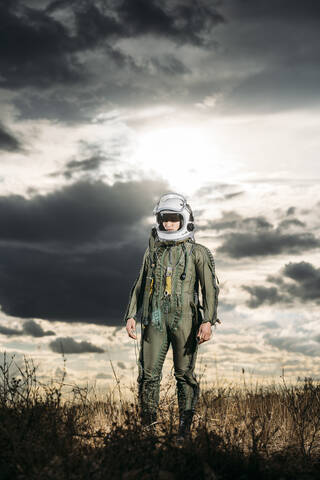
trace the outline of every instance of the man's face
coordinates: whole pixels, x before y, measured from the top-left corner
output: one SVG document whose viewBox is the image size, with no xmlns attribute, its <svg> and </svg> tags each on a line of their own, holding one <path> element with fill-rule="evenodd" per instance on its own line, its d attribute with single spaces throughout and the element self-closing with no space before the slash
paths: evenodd
<svg viewBox="0 0 320 480">
<path fill-rule="evenodd" d="M 178 214 L 172 213 L 166 213 L 162 215 L 162 222 L 165 229 L 165 230 L 170 231 L 177 231 L 180 227 L 180 218 Z"/>
</svg>

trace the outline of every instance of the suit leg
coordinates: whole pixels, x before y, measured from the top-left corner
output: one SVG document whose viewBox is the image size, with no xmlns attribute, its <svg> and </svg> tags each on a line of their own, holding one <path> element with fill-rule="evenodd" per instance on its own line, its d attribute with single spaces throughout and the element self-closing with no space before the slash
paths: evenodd
<svg viewBox="0 0 320 480">
<path fill-rule="evenodd" d="M 162 376 L 162 368 L 170 343 L 167 332 L 167 327 L 161 331 L 150 324 L 143 327 L 141 339 L 141 345 L 139 359 L 139 374 L 138 378 L 139 400 L 143 423 L 149 424 L 156 421 L 158 407 L 159 403 L 160 387 L 160 383 Z"/>
<path fill-rule="evenodd" d="M 170 338 L 172 342 L 175 376 L 177 383 L 177 391 L 180 416 L 187 412 L 194 412 L 199 395 L 199 385 L 195 377 L 194 372 L 198 346 L 196 338 L 197 330 L 197 326 L 195 320 L 192 316 L 186 316 L 181 319 L 176 330 L 170 332 Z"/>
</svg>

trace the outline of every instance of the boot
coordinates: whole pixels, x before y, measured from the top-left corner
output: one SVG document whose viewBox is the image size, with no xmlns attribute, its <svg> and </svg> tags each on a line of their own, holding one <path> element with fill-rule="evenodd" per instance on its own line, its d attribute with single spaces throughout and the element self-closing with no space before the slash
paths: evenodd
<svg viewBox="0 0 320 480">
<path fill-rule="evenodd" d="M 149 436 L 154 437 L 156 436 L 156 423 L 157 417 L 156 413 L 151 413 L 147 412 L 149 413 L 143 413 L 141 416 L 141 421 L 143 429 Z"/>
<path fill-rule="evenodd" d="M 177 439 L 178 443 L 183 443 L 185 439 L 190 439 L 191 435 L 190 430 L 194 412 L 191 410 L 186 410 L 181 414 L 180 418 L 178 434 Z"/>
</svg>

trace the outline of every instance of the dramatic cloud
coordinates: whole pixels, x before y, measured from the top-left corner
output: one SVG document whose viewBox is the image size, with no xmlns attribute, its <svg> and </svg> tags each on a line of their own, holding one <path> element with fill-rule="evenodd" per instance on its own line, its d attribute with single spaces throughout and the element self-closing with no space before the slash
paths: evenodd
<svg viewBox="0 0 320 480">
<path fill-rule="evenodd" d="M 319 4 L 311 0 L 305 2 L 284 0 L 259 1 L 251 0 L 240 2 L 230 0 L 225 3 L 221 11 L 232 23 L 233 31 L 231 35 L 225 30 L 218 39 L 224 46 L 232 51 L 235 65 L 239 68 L 238 72 L 234 71 L 239 80 L 225 100 L 225 108 L 240 111 L 244 109 L 262 112 L 270 112 L 297 107 L 311 106 L 316 97 L 318 102 L 320 71 L 319 65 L 315 62 L 319 54 L 319 35 L 317 25 L 314 19 L 319 17 Z M 243 69 L 243 58 L 251 59 L 251 68 Z M 303 34 L 301 38 L 297 33 Z"/>
<path fill-rule="evenodd" d="M 2 334 L 8 336 L 19 336 L 24 334 L 23 330 L 19 330 L 5 327 L 0 325 L 0 334 Z"/>
<path fill-rule="evenodd" d="M 318 10 L 311 0 L 304 2 L 303 14 L 299 1 L 263 2 L 228 0 L 224 2 L 175 0 L 85 0 L 79 2 L 68 0 L 43 1 L 14 0 L 1 3 L 0 62 L 1 70 L 0 87 L 16 92 L 12 101 L 23 118 L 46 118 L 75 123 L 89 119 L 103 107 L 110 110 L 110 105 L 134 106 L 166 102 L 191 106 L 206 105 L 205 99 L 214 99 L 207 107 L 221 113 L 251 111 L 278 111 L 299 107 L 314 106 L 318 99 L 320 81 L 318 29 L 315 20 Z M 240 191 L 226 194 L 224 200 L 229 200 L 244 193 Z"/>
<path fill-rule="evenodd" d="M 86 1 L 72 8 L 75 17 L 77 30 L 77 41 L 81 46 L 81 39 L 86 48 L 96 46 L 105 38 L 112 39 L 124 37 L 135 37 L 145 35 L 152 35 L 171 39 L 179 43 L 189 43 L 197 45 L 206 44 L 212 28 L 225 20 L 211 4 L 205 5 L 201 8 L 186 1 L 172 2 L 166 1 L 162 2 L 154 0 L 124 0 L 119 2 L 106 1 L 103 9 L 99 2 L 92 2 Z M 47 9 L 47 13 L 76 3 L 55 1 Z"/>
<path fill-rule="evenodd" d="M 296 212 L 296 208 L 293 206 L 292 206 L 288 208 L 286 213 L 288 216 L 292 215 Z"/>
<path fill-rule="evenodd" d="M 23 328 L 24 333 L 31 336 L 36 337 L 50 336 L 55 335 L 55 332 L 51 331 L 52 330 L 44 331 L 41 326 L 34 321 L 33 320 L 29 320 L 24 323 Z"/>
<path fill-rule="evenodd" d="M 305 227 L 306 225 L 306 224 L 298 219 L 294 218 L 290 218 L 292 219 L 286 219 L 281 222 L 278 227 L 279 229 L 283 228 L 286 229 L 291 226 L 300 227 Z"/>
<path fill-rule="evenodd" d="M 274 226 L 263 216 L 243 218 L 233 210 L 229 212 L 223 212 L 222 218 L 217 220 L 207 222 L 207 224 L 200 229 L 231 230 L 224 233 L 222 245 L 218 248 L 218 252 L 234 258 L 277 255 L 287 253 L 297 254 L 307 250 L 315 249 L 320 246 L 320 239 L 310 232 L 300 231 L 302 227 L 306 227 L 305 223 L 295 218 L 281 220 L 278 226 Z"/>
<path fill-rule="evenodd" d="M 228 234 L 222 246 L 218 248 L 218 251 L 227 255 L 233 258 L 251 257 L 258 256 L 268 256 L 282 254 L 286 253 L 297 254 L 320 246 L 320 240 L 311 233 L 293 234 L 283 234 L 278 231 L 270 231 L 270 232 L 251 234 L 240 233 L 234 234 Z"/>
<path fill-rule="evenodd" d="M 35 85 L 40 88 L 56 83 L 64 84 L 77 82 L 82 77 L 80 66 L 73 54 L 75 50 L 74 43 L 67 30 L 61 23 L 48 15 L 43 10 L 27 7 L 19 0 L 14 0 L 10 2 L 1 2 L 0 7 L 0 13 L 2 26 L 0 36 L 0 55 L 1 75 L 0 86 L 10 88 L 22 87 L 28 85 Z"/>
<path fill-rule="evenodd" d="M 225 230 L 227 229 L 240 231 L 243 230 L 249 232 L 263 231 L 264 235 L 265 229 L 272 229 L 272 224 L 267 221 L 264 216 L 255 217 L 251 217 L 243 218 L 237 213 L 233 211 L 224 211 L 221 219 L 208 221 L 206 225 L 200 228 L 204 230 L 210 229 L 219 230 Z"/>
<path fill-rule="evenodd" d="M 0 326 L 0 334 L 2 334 L 8 336 L 14 336 L 29 335 L 33 337 L 40 337 L 56 335 L 54 334 L 56 333 L 50 330 L 48 331 L 44 331 L 41 326 L 34 321 L 33 320 L 29 320 L 29 321 L 24 322 L 22 330 L 8 328 L 3 326 Z"/>
<path fill-rule="evenodd" d="M 243 286 L 243 289 L 250 293 L 251 297 L 250 301 L 246 304 L 251 308 L 256 308 L 263 304 L 267 304 L 272 305 L 275 303 L 279 303 L 284 302 L 284 300 L 279 293 L 276 287 L 252 286 Z"/>
<path fill-rule="evenodd" d="M 63 354 L 69 354 L 94 353 L 103 353 L 104 350 L 96 346 L 91 343 L 86 341 L 76 342 L 73 338 L 69 337 L 60 337 L 49 343 L 49 346 L 53 352 Z"/>
<path fill-rule="evenodd" d="M 0 278 L 0 302 L 4 313 L 23 318 L 37 317 L 50 320 L 73 321 L 118 325 L 122 323 L 131 286 L 138 272 L 144 251 L 147 246 L 150 226 L 143 223 L 146 218 L 152 216 L 152 209 L 159 196 L 167 190 L 167 185 L 162 182 L 141 180 L 140 182 L 115 183 L 112 187 L 100 182 L 80 182 L 45 195 L 35 195 L 29 199 L 15 195 L 0 198 L 0 220 L 2 227 L 0 250 L 1 261 Z"/>
<path fill-rule="evenodd" d="M 19 151 L 21 148 L 20 142 L 10 133 L 6 130 L 4 126 L 3 126 L 0 121 L 0 150 L 2 150 L 12 152 Z"/>
<path fill-rule="evenodd" d="M 53 1 L 45 8 L 28 6 L 27 2 L 15 0 L 0 4 L 0 12 L 2 23 L 0 38 L 1 77 L 0 86 L 8 88 L 21 87 L 28 85 L 45 88 L 51 85 L 74 85 L 89 78 L 89 66 L 86 66 L 85 57 L 79 58 L 78 54 L 88 51 L 103 50 L 105 58 L 122 64 L 129 56 L 112 47 L 116 40 L 147 35 L 169 39 L 179 44 L 206 45 L 211 36 L 211 28 L 225 20 L 214 7 L 207 5 L 200 8 L 185 1 L 176 3 L 172 2 L 158 2 L 150 0 L 125 0 L 118 2 L 110 0 L 105 2 L 86 0 L 81 2 L 65 1 Z M 182 64 L 177 59 L 177 65 Z"/>
<path fill-rule="evenodd" d="M 320 269 L 307 262 L 303 261 L 296 263 L 291 262 L 285 265 L 281 271 L 280 275 L 272 276 L 267 276 L 267 281 L 272 283 L 276 286 L 269 287 L 258 285 L 250 286 L 246 285 L 242 287 L 245 290 L 252 296 L 246 304 L 251 308 L 256 308 L 262 305 L 285 304 L 291 304 L 298 301 L 302 303 L 309 302 L 320 303 Z"/>
<path fill-rule="evenodd" d="M 304 355 L 315 357 L 320 356 L 320 352 L 319 345 L 307 339 L 302 339 L 298 337 L 286 336 L 281 337 L 277 336 L 265 335 L 264 338 L 266 343 L 280 350 L 296 353 L 300 353 Z"/>
<path fill-rule="evenodd" d="M 279 281 L 281 289 L 289 294 L 292 299 L 297 298 L 304 301 L 315 301 L 316 303 L 320 303 L 320 269 L 307 262 L 303 261 L 302 262 L 296 263 L 291 262 L 285 266 L 282 272 L 283 276 L 294 281 L 289 283 L 281 282 L 281 278 L 277 279 L 277 278 L 270 277 L 270 281 Z"/>
<path fill-rule="evenodd" d="M 80 172 L 85 172 L 96 171 L 102 163 L 103 163 L 107 160 L 104 155 L 100 154 L 101 155 L 95 155 L 89 158 L 82 160 L 72 160 L 67 162 L 65 170 L 62 174 L 68 179 L 72 178 L 75 173 Z"/>
<path fill-rule="evenodd" d="M 130 226 L 138 224 L 141 219 L 152 214 L 152 206 L 158 196 L 166 186 L 163 182 L 142 181 L 136 182 L 117 182 L 113 185 L 109 186 L 101 181 L 92 182 L 86 181 L 81 181 L 55 191 L 47 195 L 35 195 L 30 199 L 17 195 L 4 196 L 0 197 L 0 222 L 2 227 L 1 240 L 19 241 L 25 244 L 30 242 L 41 243 L 79 244 L 104 238 L 108 241 L 112 238 L 112 229 L 117 227 L 117 237 L 121 236 L 128 231 Z"/>
</svg>

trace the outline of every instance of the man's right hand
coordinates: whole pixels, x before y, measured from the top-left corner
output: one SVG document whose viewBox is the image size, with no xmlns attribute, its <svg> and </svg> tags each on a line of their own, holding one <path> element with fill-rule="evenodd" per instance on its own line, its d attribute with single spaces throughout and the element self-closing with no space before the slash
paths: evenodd
<svg viewBox="0 0 320 480">
<path fill-rule="evenodd" d="M 132 339 L 137 339 L 136 334 L 135 336 L 136 326 L 136 322 L 134 318 L 129 318 L 127 321 L 126 325 L 126 329 L 129 337 L 134 338 Z"/>
</svg>

